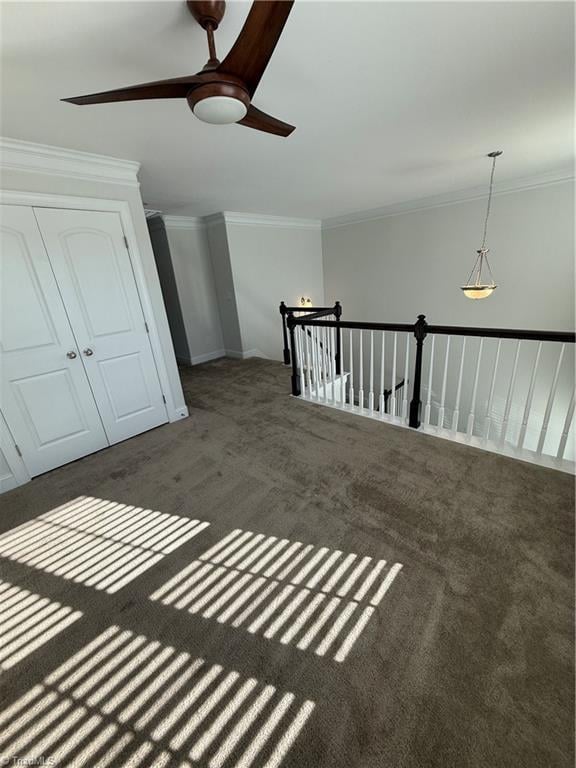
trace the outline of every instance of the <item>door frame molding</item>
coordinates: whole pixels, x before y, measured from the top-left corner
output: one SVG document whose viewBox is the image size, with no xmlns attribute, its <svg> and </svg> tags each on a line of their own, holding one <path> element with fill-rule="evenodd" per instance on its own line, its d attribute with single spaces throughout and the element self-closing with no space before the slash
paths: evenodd
<svg viewBox="0 0 576 768">
<path fill-rule="evenodd" d="M 12 476 L 0 477 L 0 494 L 20 485 L 22 485 L 30 481 L 31 477 L 23 460 L 16 450 L 16 442 L 2 413 L 0 411 L 0 455 L 3 455 L 10 470 Z"/>
<path fill-rule="evenodd" d="M 0 204 L 22 206 L 66 209 L 116 213 L 120 216 L 122 228 L 128 243 L 128 249 L 137 288 L 143 311 L 144 319 L 148 326 L 150 342 L 162 392 L 166 400 L 166 408 L 169 423 L 177 421 L 188 416 L 188 410 L 186 406 L 177 407 L 172 392 L 154 313 L 152 301 L 149 293 L 140 250 L 129 202 L 120 200 L 72 196 L 11 190 L 0 190 Z M 22 475 L 20 470 L 21 482 L 26 482 Z"/>
</svg>

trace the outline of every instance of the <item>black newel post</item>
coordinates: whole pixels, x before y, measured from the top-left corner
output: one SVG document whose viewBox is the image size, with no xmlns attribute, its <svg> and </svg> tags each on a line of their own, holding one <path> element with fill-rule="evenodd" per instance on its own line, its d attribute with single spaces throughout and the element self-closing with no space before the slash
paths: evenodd
<svg viewBox="0 0 576 768">
<path fill-rule="evenodd" d="M 287 322 L 290 338 L 290 353 L 292 368 L 291 382 L 292 386 L 292 395 L 297 396 L 301 395 L 300 388 L 300 378 L 298 372 L 298 362 L 296 353 L 295 336 L 295 320 L 293 312 L 287 312 Z"/>
<path fill-rule="evenodd" d="M 335 365 L 335 371 L 337 375 L 341 375 L 341 339 L 340 318 L 342 314 L 342 308 L 340 302 L 336 300 L 334 307 L 334 313 L 336 320 L 337 325 L 336 330 L 336 342 Z"/>
<path fill-rule="evenodd" d="M 416 428 L 420 427 L 421 399 L 421 377 L 422 367 L 423 345 L 424 340 L 427 334 L 427 324 L 425 320 L 425 315 L 418 315 L 418 319 L 414 327 L 414 335 L 416 339 L 416 356 L 412 399 L 410 404 L 409 421 L 409 427 Z"/>
<path fill-rule="evenodd" d="M 288 347 L 288 337 L 286 325 L 286 317 L 287 309 L 284 301 L 281 301 L 279 309 L 282 319 L 283 345 L 283 361 L 285 365 L 290 365 L 290 351 Z"/>
</svg>

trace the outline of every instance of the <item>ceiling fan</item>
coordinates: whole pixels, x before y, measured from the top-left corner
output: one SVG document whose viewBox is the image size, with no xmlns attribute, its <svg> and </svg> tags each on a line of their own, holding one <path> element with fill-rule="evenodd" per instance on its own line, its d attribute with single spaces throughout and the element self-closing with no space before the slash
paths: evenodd
<svg viewBox="0 0 576 768">
<path fill-rule="evenodd" d="M 264 113 L 251 104 L 252 99 L 279 39 L 292 7 L 294 0 L 254 0 L 245 23 L 232 48 L 221 63 L 216 55 L 214 33 L 224 16 L 226 3 L 222 0 L 187 0 L 188 9 L 207 34 L 209 53 L 208 61 L 201 71 L 193 75 L 141 84 L 109 91 L 65 99 L 63 101 L 80 105 L 137 100 L 171 98 L 185 98 L 195 115 L 202 121 L 215 124 L 236 123 L 258 130 L 285 137 L 291 134 L 295 127 Z"/>
</svg>

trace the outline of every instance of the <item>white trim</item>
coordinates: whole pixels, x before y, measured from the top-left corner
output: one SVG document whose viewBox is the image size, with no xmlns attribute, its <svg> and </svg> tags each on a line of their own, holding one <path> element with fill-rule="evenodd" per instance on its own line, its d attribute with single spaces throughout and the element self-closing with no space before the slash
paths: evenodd
<svg viewBox="0 0 576 768">
<path fill-rule="evenodd" d="M 254 358 L 255 357 L 265 359 L 269 359 L 267 355 L 255 348 L 243 351 L 242 359 Z"/>
<path fill-rule="evenodd" d="M 349 224 L 364 222 L 440 207 L 483 199 L 487 198 L 487 187 L 477 187 L 405 201 L 374 209 L 354 212 L 340 216 L 328 218 L 322 221 L 322 229 L 330 229 L 345 226 Z M 565 168 L 556 171 L 540 175 L 502 182 L 495 186 L 494 195 L 500 195 L 563 183 L 574 180 L 574 168 Z"/>
<path fill-rule="evenodd" d="M 225 357 L 226 353 L 224 349 L 221 349 L 206 353 L 200 355 L 192 356 L 191 361 L 192 365 L 194 365 Z"/>
<path fill-rule="evenodd" d="M 317 219 L 294 218 L 268 215 L 224 211 L 223 216 L 226 224 L 231 224 L 247 226 L 255 226 L 281 228 L 286 228 L 312 230 L 319 230 L 321 227 L 321 221 Z"/>
<path fill-rule="evenodd" d="M 225 225 L 225 219 L 224 214 L 220 212 L 203 217 L 201 220 L 206 228 L 213 227 L 211 226 Z"/>
<path fill-rule="evenodd" d="M 348 404 L 344 407 L 337 403 L 311 400 L 307 397 L 289 395 L 296 399 L 314 405 L 332 408 L 340 412 L 371 419 L 384 425 L 410 430 L 412 433 L 436 437 L 463 445 L 528 463 L 546 467 L 570 474 L 576 474 L 576 462 L 542 454 L 525 449 L 518 449 L 507 444 L 503 446 L 493 441 L 487 441 L 482 438 L 459 433 L 454 434 L 451 430 L 423 424 L 417 429 L 413 429 L 399 417 L 383 419 L 376 413 L 371 413 L 367 408 L 361 409 L 357 406 L 352 407 Z"/>
<path fill-rule="evenodd" d="M 271 359 L 259 350 L 255 348 L 249 350 L 243 351 L 229 350 L 225 350 L 225 356 L 229 358 L 243 360 L 256 357 L 264 359 Z"/>
<path fill-rule="evenodd" d="M 203 217 L 192 217 L 173 215 L 163 215 L 166 226 L 170 228 L 187 229 L 199 229 L 224 224 L 231 224 L 245 226 L 251 226 L 281 228 L 313 230 L 319 230 L 321 226 L 321 221 L 317 219 L 294 218 L 286 217 L 225 211 Z"/>
<path fill-rule="evenodd" d="M 21 456 L 18 455 L 15 447 L 16 443 L 1 412 L 0 415 L 0 455 L 3 455 L 12 474 L 0 477 L 0 494 L 31 481 L 31 477 L 27 469 Z"/>
<path fill-rule="evenodd" d="M 203 219 L 199 217 L 189 217 L 173 215 L 162 215 L 166 228 L 175 229 L 197 230 L 205 228 L 205 224 Z"/>
<path fill-rule="evenodd" d="M 140 166 L 139 162 L 121 159 L 113 157 L 57 147 L 14 139 L 0 137 L 0 167 L 4 169 L 48 174 L 86 180 L 120 184 L 135 187 L 140 186 L 137 177 Z"/>
<path fill-rule="evenodd" d="M 166 399 L 167 414 L 170 422 L 179 420 L 189 415 L 186 406 L 177 407 L 173 395 L 154 314 L 153 307 L 149 293 L 136 234 L 128 201 L 89 198 L 5 190 L 0 190 L 0 204 L 96 211 L 106 211 L 119 213 L 123 230 L 128 242 L 128 247 L 145 320 L 148 325 L 150 340 L 162 391 Z"/>
<path fill-rule="evenodd" d="M 197 365 L 217 359 L 224 358 L 227 352 L 223 349 L 213 351 L 193 356 L 189 358 L 185 358 L 177 355 L 177 362 L 189 366 Z"/>
</svg>

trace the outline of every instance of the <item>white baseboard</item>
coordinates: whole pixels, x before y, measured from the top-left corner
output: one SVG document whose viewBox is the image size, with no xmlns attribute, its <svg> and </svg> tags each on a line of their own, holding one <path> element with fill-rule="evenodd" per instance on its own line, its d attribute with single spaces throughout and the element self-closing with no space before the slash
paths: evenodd
<svg viewBox="0 0 576 768">
<path fill-rule="evenodd" d="M 225 349 L 221 349 L 199 355 L 198 355 L 187 358 L 179 356 L 176 358 L 178 363 L 189 366 L 196 365 L 227 356 Z"/>
<path fill-rule="evenodd" d="M 225 350 L 225 356 L 230 358 L 237 359 L 245 359 L 257 357 L 265 359 L 268 359 L 268 357 L 258 349 L 252 349 L 244 351 Z"/>
<path fill-rule="evenodd" d="M 243 359 L 246 359 L 256 357 L 266 359 L 268 359 L 268 356 L 264 354 L 264 353 L 257 349 L 251 349 L 243 352 Z"/>
<path fill-rule="evenodd" d="M 191 361 L 192 365 L 196 365 L 216 359 L 224 357 L 226 353 L 224 349 L 221 349 L 206 353 L 200 355 L 192 356 Z"/>
<path fill-rule="evenodd" d="M 171 412 L 169 412 L 169 422 L 171 423 L 182 420 L 183 418 L 187 418 L 189 416 L 189 412 L 187 407 L 185 405 L 175 409 Z"/>
</svg>

